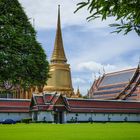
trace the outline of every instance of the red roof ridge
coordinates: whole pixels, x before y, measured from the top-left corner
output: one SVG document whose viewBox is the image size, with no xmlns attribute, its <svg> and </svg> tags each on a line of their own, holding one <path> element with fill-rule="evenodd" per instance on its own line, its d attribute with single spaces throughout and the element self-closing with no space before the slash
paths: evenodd
<svg viewBox="0 0 140 140">
<path fill-rule="evenodd" d="M 136 101 L 128 100 L 108 100 L 94 99 L 89 99 L 75 98 L 67 98 L 68 102 L 70 100 L 74 100 L 72 101 L 76 100 L 77 102 L 77 100 L 82 101 L 94 101 L 107 102 L 132 102 L 137 103 L 138 102 L 139 104 L 140 101 Z"/>
</svg>

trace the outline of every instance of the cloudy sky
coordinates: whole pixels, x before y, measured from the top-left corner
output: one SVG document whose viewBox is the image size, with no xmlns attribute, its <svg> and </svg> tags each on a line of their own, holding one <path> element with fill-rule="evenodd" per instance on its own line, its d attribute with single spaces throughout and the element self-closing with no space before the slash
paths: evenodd
<svg viewBox="0 0 140 140">
<path fill-rule="evenodd" d="M 55 34 L 56 30 L 57 14 L 57 8 L 60 3 L 61 7 L 61 22 L 64 46 L 67 58 L 68 58 L 68 62 L 71 66 L 72 77 L 73 85 L 76 91 L 78 85 L 82 94 L 86 94 L 92 83 L 95 77 L 99 76 L 99 71 L 103 74 L 103 66 L 106 73 L 118 70 L 122 70 L 128 68 L 136 67 L 138 63 L 140 55 L 140 38 L 133 32 L 127 35 L 119 34 L 111 34 L 112 31 L 114 31 L 114 28 L 110 28 L 107 24 L 114 23 L 113 17 L 104 22 L 100 20 L 89 22 L 86 21 L 86 17 L 88 16 L 88 12 L 84 9 L 74 14 L 76 8 L 76 4 L 81 0 L 19 0 L 27 14 L 30 19 L 31 23 L 33 23 L 33 19 L 35 19 L 35 28 L 37 32 L 37 36 L 38 40 L 42 45 L 46 53 L 49 61 L 51 56 L 54 45 Z"/>
</svg>

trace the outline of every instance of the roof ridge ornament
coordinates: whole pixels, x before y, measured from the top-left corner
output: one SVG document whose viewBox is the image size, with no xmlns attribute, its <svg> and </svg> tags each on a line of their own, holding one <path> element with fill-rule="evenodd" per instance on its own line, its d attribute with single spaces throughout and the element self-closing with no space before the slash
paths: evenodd
<svg viewBox="0 0 140 140">
<path fill-rule="evenodd" d="M 105 72 L 105 67 L 103 65 L 103 75 L 105 75 L 106 71 Z"/>
</svg>

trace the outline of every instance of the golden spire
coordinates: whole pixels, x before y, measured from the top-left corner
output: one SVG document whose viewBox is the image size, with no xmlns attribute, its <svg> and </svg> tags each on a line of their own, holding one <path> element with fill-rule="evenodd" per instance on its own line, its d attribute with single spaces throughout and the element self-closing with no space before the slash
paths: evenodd
<svg viewBox="0 0 140 140">
<path fill-rule="evenodd" d="M 79 85 L 77 89 L 76 95 L 78 96 L 82 95 L 80 94 Z"/>
<path fill-rule="evenodd" d="M 48 79 L 47 84 L 48 85 L 45 85 L 43 90 L 49 92 L 58 92 L 62 94 L 62 95 L 66 95 L 67 97 L 71 97 L 72 93 L 73 95 L 73 90 L 71 76 L 70 65 L 66 63 L 67 61 L 64 50 L 63 45 L 61 29 L 60 16 L 60 5 L 58 8 L 58 15 L 57 28 L 55 41 L 53 53 L 51 59 L 50 68 L 49 73 L 51 77 Z"/>
<path fill-rule="evenodd" d="M 55 40 L 54 48 L 53 53 L 51 58 L 51 62 L 54 63 L 66 63 L 67 61 L 64 50 L 63 45 L 62 35 L 61 30 L 60 14 L 60 5 L 58 5 L 58 15 L 57 28 Z"/>
</svg>

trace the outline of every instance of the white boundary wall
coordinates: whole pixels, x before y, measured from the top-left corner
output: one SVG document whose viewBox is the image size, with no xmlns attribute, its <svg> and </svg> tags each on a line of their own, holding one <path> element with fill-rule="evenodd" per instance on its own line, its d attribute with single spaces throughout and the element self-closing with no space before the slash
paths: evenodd
<svg viewBox="0 0 140 140">
<path fill-rule="evenodd" d="M 65 116 L 66 114 L 65 119 L 66 117 L 66 122 L 77 121 L 84 122 L 91 121 L 92 119 L 93 123 L 95 121 L 140 121 L 140 114 L 122 114 L 108 113 L 109 114 L 101 113 L 66 113 Z"/>
<path fill-rule="evenodd" d="M 0 113 L 0 121 L 3 121 L 7 119 L 11 119 L 15 121 L 19 121 L 23 119 L 30 118 L 31 118 L 31 117 L 30 113 Z"/>
<path fill-rule="evenodd" d="M 39 112 L 32 112 L 32 120 L 35 121 L 34 117 L 35 118 L 34 116 L 35 114 L 37 115 L 36 118 L 37 116 L 36 121 L 43 121 L 50 122 L 54 122 L 54 118 L 52 112 L 49 112 L 45 111 L 47 112 L 43 111 L 45 112 L 41 111 Z M 37 113 L 38 114 L 36 114 L 36 113 Z"/>
</svg>

